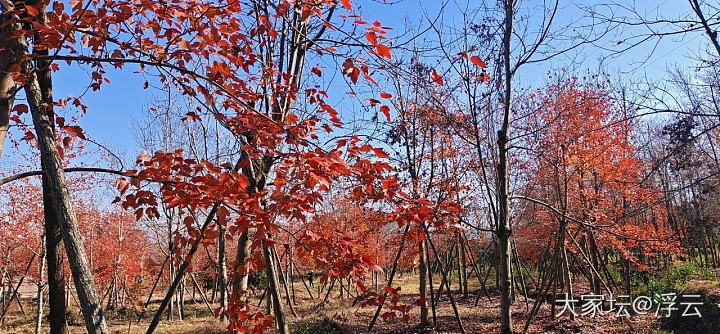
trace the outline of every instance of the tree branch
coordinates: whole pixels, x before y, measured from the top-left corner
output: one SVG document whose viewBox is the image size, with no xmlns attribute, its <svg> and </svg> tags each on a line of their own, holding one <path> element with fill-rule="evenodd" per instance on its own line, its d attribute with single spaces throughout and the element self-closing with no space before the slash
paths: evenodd
<svg viewBox="0 0 720 334">
<path fill-rule="evenodd" d="M 124 171 L 103 168 L 87 167 L 74 167 L 70 168 L 65 168 L 64 171 L 67 172 L 90 172 L 105 173 L 114 174 L 122 176 L 126 176 Z M 0 179 L 0 186 L 4 185 L 4 184 L 24 178 L 34 176 L 39 176 L 43 174 L 42 170 L 37 171 L 30 171 L 17 174 L 7 177 Z"/>
</svg>

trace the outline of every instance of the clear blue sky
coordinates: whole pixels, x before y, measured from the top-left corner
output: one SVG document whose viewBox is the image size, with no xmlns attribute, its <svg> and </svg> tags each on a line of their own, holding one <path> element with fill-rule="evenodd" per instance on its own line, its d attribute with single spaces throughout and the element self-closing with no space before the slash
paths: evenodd
<svg viewBox="0 0 720 334">
<path fill-rule="evenodd" d="M 83 99 L 89 110 L 80 123 L 91 138 L 111 148 L 132 161 L 139 151 L 132 134 L 130 120 L 137 117 L 159 91 L 152 89 L 143 89 L 144 77 L 134 73 L 131 65 L 120 72 L 107 68 L 110 84 L 105 84 L 99 92 L 86 91 L 89 75 L 84 69 L 77 65 L 69 66 L 60 61 L 61 70 L 54 73 L 54 92 L 56 98 L 84 94 Z M 683 66 L 693 65 L 689 57 L 699 54 L 708 44 L 707 38 L 699 33 L 688 36 L 677 36 L 663 39 L 654 50 L 652 56 L 643 64 L 638 64 L 648 56 L 653 44 L 649 44 L 636 48 L 616 58 L 606 58 L 607 52 L 592 46 L 585 47 L 572 55 L 584 60 L 579 71 L 591 70 L 595 73 L 600 61 L 604 60 L 604 70 L 617 76 L 620 72 L 623 79 L 646 75 L 659 80 L 664 76 L 668 68 L 676 65 Z M 434 17 L 440 8 L 440 1 L 407 0 L 383 5 L 377 1 L 354 1 L 363 16 L 381 21 L 383 25 L 396 27 L 390 35 L 403 33 L 406 22 L 427 26 L 421 23 L 426 13 Z M 517 78 L 520 85 L 529 86 L 541 84 L 546 77 L 546 73 L 567 65 L 568 59 L 561 57 L 549 61 L 523 68 Z M 644 1 L 643 11 L 650 14 L 657 10 L 664 15 L 674 15 L 691 12 L 686 0 L 669 0 L 664 2 Z M 561 1 L 558 24 L 562 25 L 584 15 L 573 2 Z M 458 20 L 456 2 L 452 2 L 446 6 L 444 15 L 445 25 Z M 11 150 L 7 142 L 7 151 L 0 164 L 0 172 L 13 169 L 13 157 L 6 154 Z M 543 2 L 537 0 L 521 1 L 522 6 L 531 10 Z M 611 37 L 606 41 L 610 46 L 616 41 Z M 470 7 L 477 5 L 481 1 L 470 1 Z"/>
</svg>

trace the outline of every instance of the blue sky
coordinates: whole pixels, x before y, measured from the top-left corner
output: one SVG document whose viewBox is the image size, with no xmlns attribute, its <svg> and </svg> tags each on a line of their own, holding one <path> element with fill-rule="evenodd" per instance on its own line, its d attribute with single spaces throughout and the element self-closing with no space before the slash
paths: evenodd
<svg viewBox="0 0 720 334">
<path fill-rule="evenodd" d="M 90 137 L 117 152 L 131 161 L 141 149 L 135 143 L 132 132 L 131 120 L 139 114 L 160 91 L 151 88 L 143 89 L 144 78 L 130 66 L 121 71 L 107 70 L 110 84 L 105 84 L 99 92 L 86 91 L 90 75 L 79 65 L 70 66 L 60 61 L 61 70 L 54 73 L 54 93 L 56 98 L 82 95 L 89 112 L 81 119 L 81 124 Z M 647 76 L 654 80 L 661 80 L 669 68 L 675 66 L 685 67 L 693 65 L 692 57 L 702 53 L 709 43 L 703 34 L 683 35 L 663 39 L 652 52 L 652 56 L 643 63 L 653 47 L 651 43 L 635 48 L 620 56 L 607 59 L 607 52 L 591 45 L 569 55 L 583 60 L 576 69 L 579 75 L 589 72 L 596 72 L 602 60 L 602 70 L 622 79 L 630 79 Z M 364 18 L 377 19 L 387 26 L 396 27 L 390 35 L 402 33 L 407 22 L 424 26 L 421 22 L 426 13 L 435 17 L 440 7 L 440 1 L 405 0 L 385 5 L 374 1 L 358 1 L 354 2 Z M 542 84 L 548 71 L 555 71 L 569 63 L 567 57 L 559 57 L 545 62 L 524 67 L 518 74 L 517 81 L 520 86 L 533 86 Z M 651 15 L 655 13 L 675 16 L 679 13 L 688 13 L 692 11 L 686 1 L 678 0 L 668 0 L 663 2 L 645 1 L 642 11 Z M 557 19 L 559 27 L 584 15 L 577 7 L 578 2 L 561 2 Z M 447 25 L 458 20 L 457 4 L 468 5 L 460 0 L 447 4 L 443 20 Z M 13 158 L 8 156 L 9 146 L 0 166 L 0 172 L 12 169 Z M 534 0 L 521 2 L 521 7 L 531 11 L 543 2 Z M 604 43 L 611 45 L 617 40 L 610 37 Z M 481 2 L 471 0 L 470 7 Z"/>
</svg>

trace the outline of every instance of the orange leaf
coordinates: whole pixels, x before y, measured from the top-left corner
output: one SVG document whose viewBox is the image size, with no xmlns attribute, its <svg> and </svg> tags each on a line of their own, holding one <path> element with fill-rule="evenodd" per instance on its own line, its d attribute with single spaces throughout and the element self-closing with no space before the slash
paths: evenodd
<svg viewBox="0 0 720 334">
<path fill-rule="evenodd" d="M 482 68 L 486 68 L 487 67 L 485 63 L 477 56 L 472 56 L 471 58 L 470 56 L 470 61 L 474 64 Z"/>
</svg>

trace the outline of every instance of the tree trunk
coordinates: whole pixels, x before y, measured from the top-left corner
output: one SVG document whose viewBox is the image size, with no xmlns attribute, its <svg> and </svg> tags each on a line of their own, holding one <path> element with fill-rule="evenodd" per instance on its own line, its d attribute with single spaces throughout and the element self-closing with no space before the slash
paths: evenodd
<svg viewBox="0 0 720 334">
<path fill-rule="evenodd" d="M 48 303 L 49 309 L 48 320 L 50 327 L 50 334 L 64 334 L 68 333 L 66 318 L 67 310 L 65 276 L 63 263 L 64 259 L 62 251 L 62 233 L 59 221 L 56 213 L 55 204 L 46 174 L 42 175 L 42 181 L 44 216 L 44 229 L 46 249 L 48 296 Z M 45 61 L 38 60 L 36 65 L 38 78 L 44 102 L 49 106 L 46 111 L 54 132 L 54 113 L 51 103 L 53 99 L 52 94 L 52 84 L 50 71 Z M 38 54 L 47 54 L 47 50 L 37 50 Z M 42 170 L 46 169 L 41 161 Z"/>
<path fill-rule="evenodd" d="M 426 252 L 425 247 L 426 249 L 425 241 L 421 240 L 419 244 L 419 296 L 423 301 L 420 308 L 420 330 L 429 326 L 428 314 L 428 310 L 427 303 L 428 305 L 427 290 L 427 278 L 428 274 Z"/>
<path fill-rule="evenodd" d="M 271 249 L 267 246 L 263 246 L 263 251 L 266 263 L 266 269 L 269 285 L 268 284 L 269 290 L 268 292 L 272 299 L 273 308 L 274 310 L 276 323 L 278 328 L 278 332 L 284 334 L 290 333 L 287 323 L 282 302 L 280 295 L 279 284 L 276 265 L 277 265 L 274 260 Z"/>
<path fill-rule="evenodd" d="M 181 274 L 179 275 L 183 275 L 180 286 L 179 290 L 176 295 L 177 295 L 178 311 L 178 317 L 181 322 L 184 318 L 185 313 L 184 306 L 184 293 L 186 282 L 184 275 L 185 274 Z"/>
<path fill-rule="evenodd" d="M 240 298 L 240 290 L 247 290 L 248 286 L 248 271 L 246 267 L 241 274 L 239 267 L 244 265 L 246 261 L 250 256 L 252 240 L 254 237 L 255 229 L 250 227 L 247 231 L 242 233 L 238 239 L 238 243 L 236 255 L 236 262 L 235 264 L 236 270 L 233 271 L 233 293 L 232 298 Z"/>
<path fill-rule="evenodd" d="M 456 233 L 457 244 L 455 257 L 457 265 L 458 281 L 458 292 L 463 293 L 464 282 L 463 281 L 462 255 L 463 253 L 461 250 L 462 247 L 463 249 L 463 245 L 459 239 L 459 235 Z"/>
<path fill-rule="evenodd" d="M 220 224 L 218 228 L 219 228 L 218 244 L 218 267 L 219 273 L 218 278 L 219 294 L 220 302 L 219 300 L 221 311 L 220 316 L 220 320 L 223 321 L 225 320 L 225 314 L 224 314 L 227 304 L 227 271 L 226 248 L 226 243 L 225 234 L 226 230 L 224 225 Z"/>
<path fill-rule="evenodd" d="M 498 202 L 499 212 L 497 228 L 498 246 L 498 265 L 500 288 L 501 308 L 500 312 L 501 324 L 501 333 L 506 334 L 513 333 L 511 313 L 511 247 L 510 238 L 512 234 L 509 213 L 509 182 L 508 177 L 509 153 L 509 140 L 510 122 L 512 107 L 512 92 L 511 45 L 513 27 L 514 1 L 506 0 L 504 4 L 505 10 L 505 22 L 503 42 L 505 81 L 504 111 L 502 127 L 498 132 L 499 163 L 497 168 L 498 182 Z"/>
<path fill-rule="evenodd" d="M 174 296 L 172 296 L 170 302 L 167 307 L 167 311 L 166 316 L 167 320 L 171 321 L 173 320 L 174 302 Z M 168 283 L 173 282 L 175 278 L 174 273 L 174 269 L 172 255 L 169 263 L 168 278 Z M 172 254 L 172 251 L 169 253 Z"/>
<path fill-rule="evenodd" d="M 296 304 L 296 295 L 294 285 L 294 280 L 293 278 L 295 274 L 295 267 L 293 259 L 293 255 L 292 246 L 290 246 L 289 253 L 289 259 L 288 257 L 289 263 L 289 272 L 288 274 L 291 287 L 292 299 L 293 304 Z"/>
<path fill-rule="evenodd" d="M 10 40 L 8 37 L 11 25 L 0 29 L 0 160 L 2 160 L 2 155 L 5 141 L 9 127 L 10 112 L 14 104 L 14 95 L 13 91 L 16 86 L 11 74 L 7 72 L 8 67 L 10 66 L 12 57 L 9 46 L 8 48 L 5 42 Z M 0 23 L 5 22 L 6 13 L 0 19 Z"/>
<path fill-rule="evenodd" d="M 43 314 L 44 310 L 43 297 L 44 283 L 43 285 L 46 260 L 46 253 L 43 249 L 43 255 L 41 259 L 41 264 L 39 270 L 40 277 L 37 283 L 37 298 L 38 302 L 37 307 L 35 329 L 35 334 L 39 334 L 41 329 L 42 323 Z"/>
<path fill-rule="evenodd" d="M 461 237 L 459 238 L 460 246 L 460 257 L 461 255 L 460 261 L 461 269 L 462 283 L 463 281 L 462 287 L 463 297 L 466 298 L 468 297 L 468 286 L 467 263 L 466 244 L 464 239 Z"/>
<path fill-rule="evenodd" d="M 562 254 L 563 262 L 562 262 L 563 280 L 566 286 L 565 290 L 567 294 L 565 299 L 571 299 L 573 295 L 572 283 L 567 252 L 567 247 L 565 247 L 564 242 L 565 239 L 563 237 Z M 570 312 L 570 316 L 571 320 L 575 320 L 575 314 L 572 312 Z M 564 230 L 562 233 L 564 234 Z"/>
<path fill-rule="evenodd" d="M 424 256 L 426 260 L 427 274 L 428 281 L 429 285 L 430 299 L 429 298 L 432 311 L 433 321 L 433 327 L 437 327 L 437 320 L 435 303 L 434 292 L 434 287 L 432 277 L 432 266 L 428 264 L 432 261 L 429 253 L 429 249 L 425 243 L 424 252 Z"/>
<path fill-rule="evenodd" d="M 286 296 L 286 301 L 290 309 L 293 316 L 298 317 L 294 309 L 293 303 L 291 299 L 291 295 L 289 289 L 286 272 L 283 271 L 280 266 L 282 262 L 280 258 L 278 257 L 276 249 L 273 247 L 271 250 L 271 254 L 276 262 L 276 273 L 278 277 L 282 279 L 281 283 L 285 292 Z M 348 296 L 349 294 L 349 288 L 348 289 Z M 349 287 L 349 281 L 347 286 Z"/>
<path fill-rule="evenodd" d="M 51 121 L 48 115 L 47 106 L 43 100 L 37 76 L 31 63 L 25 60 L 22 69 L 28 76 L 25 89 L 41 154 L 41 158 L 47 177 L 48 184 L 57 205 L 56 211 L 60 224 L 70 267 L 73 275 L 76 290 L 79 297 L 86 326 L 89 333 L 109 333 L 107 327 L 91 271 L 87 259 L 75 212 L 67 186 L 66 179 Z M 27 57 L 27 46 L 18 39 L 23 55 Z"/>
<path fill-rule="evenodd" d="M 0 272 L 0 299 L 2 302 L 2 308 L 0 308 L 0 310 L 5 310 L 6 302 L 6 294 L 5 279 L 7 276 L 5 272 Z M 0 320 L 0 328 L 4 328 L 4 318 L 3 316 Z"/>
</svg>

